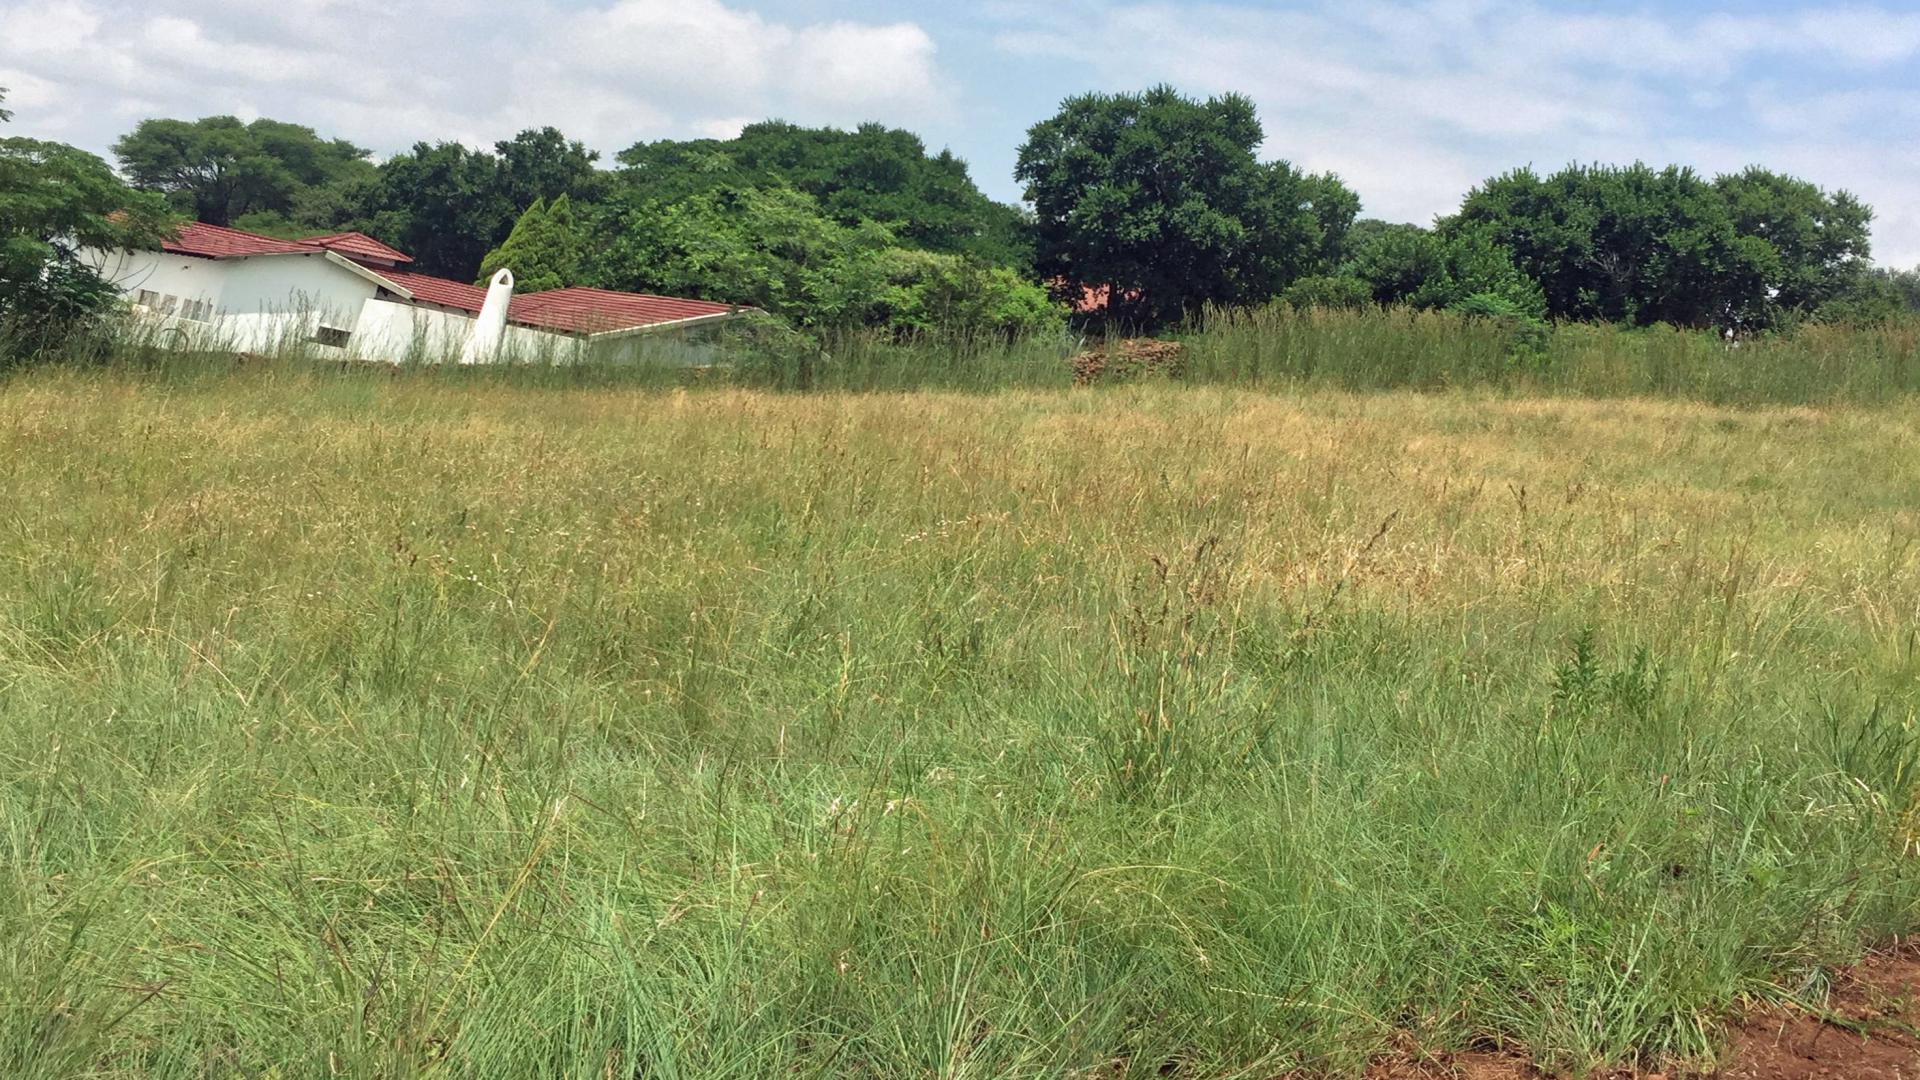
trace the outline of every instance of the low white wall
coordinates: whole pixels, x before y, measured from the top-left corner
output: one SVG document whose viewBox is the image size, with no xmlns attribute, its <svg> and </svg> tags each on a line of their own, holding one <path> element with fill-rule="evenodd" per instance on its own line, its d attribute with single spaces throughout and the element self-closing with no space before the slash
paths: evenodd
<svg viewBox="0 0 1920 1080">
<path fill-rule="evenodd" d="M 82 249 L 78 254 L 80 259 L 122 290 L 131 300 L 138 299 L 143 290 L 157 299 L 172 298 L 174 311 L 181 311 L 186 301 L 204 304 L 210 313 L 219 308 L 226 279 L 224 266 L 216 261 L 148 251 Z"/>
<path fill-rule="evenodd" d="M 219 306 L 222 315 L 231 316 L 298 313 L 303 316 L 316 316 L 320 324 L 352 332 L 365 302 L 376 294 L 375 283 L 328 259 L 322 252 L 311 255 L 278 255 L 219 260 L 225 275 Z"/>
<path fill-rule="evenodd" d="M 371 298 L 363 304 L 348 350 L 359 358 L 395 363 L 456 363 L 476 321 L 470 315 Z M 560 363 L 575 361 L 582 355 L 581 344 L 574 338 L 508 325 L 505 330 L 499 362 Z"/>
<path fill-rule="evenodd" d="M 715 324 L 704 326 L 675 329 L 671 328 L 607 339 L 587 347 L 586 355 L 598 363 L 627 364 L 654 364 L 666 366 L 697 367 L 714 365 L 722 360 L 722 351 L 714 334 Z"/>
<path fill-rule="evenodd" d="M 318 253 L 212 260 L 155 252 L 83 251 L 83 258 L 133 298 L 143 289 L 175 301 L 150 316 L 163 341 L 177 347 L 268 353 L 294 352 L 395 363 L 454 363 L 473 330 L 473 315 L 378 298 L 376 284 Z M 708 328 L 674 329 L 589 341 L 567 335 L 508 325 L 497 362 L 557 364 L 583 361 L 691 366 L 714 363 L 718 357 Z M 345 347 L 328 346 L 312 339 L 323 329 L 348 334 Z M 198 319 L 185 319 L 187 301 L 196 302 Z"/>
</svg>

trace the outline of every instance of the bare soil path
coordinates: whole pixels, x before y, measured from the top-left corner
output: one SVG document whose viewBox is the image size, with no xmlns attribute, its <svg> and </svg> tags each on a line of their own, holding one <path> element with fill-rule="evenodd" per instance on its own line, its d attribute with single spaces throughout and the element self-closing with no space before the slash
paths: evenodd
<svg viewBox="0 0 1920 1080">
<path fill-rule="evenodd" d="M 1774 1006 L 1753 1012 L 1732 1033 L 1726 1058 L 1718 1071 L 1708 1074 L 1623 1073 L 1595 1080 L 1920 1080 L 1920 945 L 1876 955 L 1835 977 L 1833 991 L 1824 1011 Z M 1540 1080 L 1545 1074 L 1516 1058 L 1490 1054 L 1461 1054 L 1429 1062 L 1400 1061 L 1380 1063 L 1368 1075 L 1369 1080 Z"/>
</svg>

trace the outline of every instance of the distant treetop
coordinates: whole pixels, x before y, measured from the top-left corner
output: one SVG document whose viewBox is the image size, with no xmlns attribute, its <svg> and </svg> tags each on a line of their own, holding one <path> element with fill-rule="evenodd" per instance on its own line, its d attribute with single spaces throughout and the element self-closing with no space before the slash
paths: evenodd
<svg viewBox="0 0 1920 1080">
<path fill-rule="evenodd" d="M 851 131 L 829 128 L 808 128 L 774 120 L 750 125 L 736 138 L 638 143 L 619 154 L 620 180 L 636 197 L 670 203 L 723 188 L 788 187 L 813 197 L 829 216 L 850 227 L 866 220 L 886 226 L 902 244 L 937 252 L 972 255 L 998 265 L 1023 265 L 1031 261 L 1023 214 L 1017 208 L 993 202 L 976 187 L 965 162 L 946 150 L 930 155 L 919 135 L 870 123 Z"/>
</svg>

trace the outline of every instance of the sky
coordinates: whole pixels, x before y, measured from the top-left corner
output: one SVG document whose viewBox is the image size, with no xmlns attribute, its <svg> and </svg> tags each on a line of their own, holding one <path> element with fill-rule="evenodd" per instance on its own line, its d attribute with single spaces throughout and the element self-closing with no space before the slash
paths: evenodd
<svg viewBox="0 0 1920 1080">
<path fill-rule="evenodd" d="M 17 116 L 0 134 L 57 139 L 100 152 L 145 116 L 270 115 L 389 154 L 425 138 L 485 145 L 527 127 L 552 124 L 607 156 L 640 140 L 730 135 L 758 118 L 847 126 L 870 120 L 911 129 L 966 159 L 990 196 L 1018 200 L 1012 168 L 1024 132 L 1076 92 L 1138 90 L 1163 81 L 1200 96 L 1237 90 L 1255 100 L 1268 136 L 1262 155 L 1341 176 L 1362 197 L 1365 216 L 1429 223 L 1480 181 L 1524 164 L 1548 171 L 1571 162 L 1687 164 L 1711 175 L 1758 163 L 1857 194 L 1876 208 L 1875 258 L 1884 265 L 1920 265 L 1920 1 L 1906 6 L 1774 0 L 1733 3 L 1569 3 L 1552 0 L 1320 0 L 1304 3 L 956 0 L 523 0 L 512 5 L 446 0 L 0 0 L 0 81 Z"/>
</svg>

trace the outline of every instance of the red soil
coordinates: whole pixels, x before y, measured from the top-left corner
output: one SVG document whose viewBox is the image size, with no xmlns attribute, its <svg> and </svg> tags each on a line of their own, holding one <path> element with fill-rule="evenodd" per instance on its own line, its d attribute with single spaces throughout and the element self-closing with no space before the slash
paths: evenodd
<svg viewBox="0 0 1920 1080">
<path fill-rule="evenodd" d="M 1732 1029 L 1721 1069 L 1706 1075 L 1687 1073 L 1617 1073 L 1603 1080 L 1920 1080 L 1920 948 L 1909 947 L 1873 957 L 1855 968 L 1835 975 L 1832 993 L 1822 1012 L 1780 1006 L 1756 1010 Z M 1541 1080 L 1545 1075 L 1519 1059 L 1487 1054 L 1459 1054 L 1424 1062 L 1408 1060 L 1382 1062 L 1367 1073 L 1368 1080 Z"/>
</svg>

